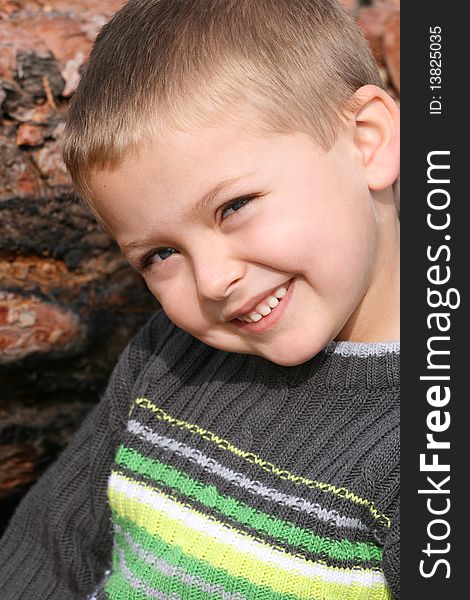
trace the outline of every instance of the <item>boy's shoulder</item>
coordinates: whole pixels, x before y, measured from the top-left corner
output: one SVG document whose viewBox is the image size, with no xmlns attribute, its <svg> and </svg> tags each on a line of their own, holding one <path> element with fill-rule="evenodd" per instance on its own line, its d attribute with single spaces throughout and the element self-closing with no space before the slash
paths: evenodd
<svg viewBox="0 0 470 600">
<path fill-rule="evenodd" d="M 182 348 L 198 341 L 192 336 L 181 329 L 172 322 L 161 308 L 152 315 L 130 341 L 128 346 L 133 348 L 149 358 L 159 353 L 171 342 Z"/>
<path fill-rule="evenodd" d="M 116 420 L 116 431 L 120 431 L 125 424 L 124 415 L 129 414 L 130 404 L 151 382 L 162 383 L 166 376 L 177 366 L 184 369 L 185 364 L 193 362 L 195 356 L 200 354 L 193 345 L 205 346 L 203 344 L 179 328 L 168 317 L 161 309 L 154 313 L 128 343 L 122 352 L 113 370 L 101 399 L 111 415 L 111 421 Z"/>
</svg>

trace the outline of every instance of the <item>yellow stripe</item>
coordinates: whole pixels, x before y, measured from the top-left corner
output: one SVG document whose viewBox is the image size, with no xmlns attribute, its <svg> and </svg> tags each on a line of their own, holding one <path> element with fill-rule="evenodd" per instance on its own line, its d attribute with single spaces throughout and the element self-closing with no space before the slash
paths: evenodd
<svg viewBox="0 0 470 600">
<path fill-rule="evenodd" d="M 283 570 L 279 565 L 270 564 L 236 549 L 232 546 L 216 540 L 173 519 L 162 512 L 134 498 L 129 498 L 123 493 L 110 488 L 108 492 L 111 507 L 118 515 L 131 520 L 151 534 L 157 535 L 168 544 L 180 547 L 184 553 L 209 563 L 214 567 L 224 570 L 233 577 L 243 577 L 255 585 L 263 587 L 268 586 L 279 594 L 292 593 L 303 599 L 314 598 L 348 598 L 348 600 L 392 600 L 388 588 L 380 584 L 373 587 L 365 587 L 358 584 L 342 584 L 326 581 L 320 577 L 309 577 L 294 571 Z M 331 572 L 342 572 L 347 576 L 347 570 L 328 568 Z"/>
<path fill-rule="evenodd" d="M 292 482 L 296 484 L 303 484 L 311 488 L 316 488 L 324 492 L 330 492 L 341 498 L 351 501 L 356 504 L 367 507 L 374 519 L 389 528 L 391 525 L 391 519 L 378 511 L 373 502 L 357 495 L 343 487 L 337 487 L 331 484 L 321 482 L 290 473 L 289 471 L 280 469 L 273 464 L 263 459 L 256 454 L 239 449 L 228 441 L 205 429 L 196 425 L 175 418 L 166 413 L 146 398 L 137 398 L 135 404 L 143 408 L 151 410 L 158 419 L 165 421 L 172 425 L 199 435 L 204 439 L 212 442 L 219 448 L 230 452 L 238 456 L 243 458 L 248 462 L 255 464 L 267 472 L 277 475 L 280 479 L 284 479 Z"/>
</svg>

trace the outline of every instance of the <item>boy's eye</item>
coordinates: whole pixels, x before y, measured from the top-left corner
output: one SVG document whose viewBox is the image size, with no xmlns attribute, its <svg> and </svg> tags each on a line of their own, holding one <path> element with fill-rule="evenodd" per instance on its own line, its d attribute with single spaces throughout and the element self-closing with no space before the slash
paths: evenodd
<svg viewBox="0 0 470 600">
<path fill-rule="evenodd" d="M 232 214 L 236 212 L 245 205 L 255 198 L 255 196 L 245 196 L 234 200 L 229 203 L 222 208 L 221 215 L 223 220 Z"/>
<path fill-rule="evenodd" d="M 153 255 L 157 257 L 162 261 L 164 260 L 177 251 L 172 248 L 163 248 L 156 250 Z"/>
<path fill-rule="evenodd" d="M 158 263 L 162 262 L 168 258 L 168 257 L 177 252 L 175 249 L 169 247 L 165 248 L 161 248 L 156 250 L 153 250 L 146 254 L 140 261 L 139 270 L 144 271 L 150 267 L 154 263 Z"/>
<path fill-rule="evenodd" d="M 141 258 L 139 262 L 139 271 L 144 272 L 147 270 L 154 264 L 162 263 L 172 255 L 178 253 L 178 251 L 170 247 L 165 247 L 163 248 L 153 249 Z M 221 210 L 221 217 L 223 221 L 228 217 L 259 196 L 259 195 L 252 194 L 235 199 L 224 206 Z"/>
</svg>

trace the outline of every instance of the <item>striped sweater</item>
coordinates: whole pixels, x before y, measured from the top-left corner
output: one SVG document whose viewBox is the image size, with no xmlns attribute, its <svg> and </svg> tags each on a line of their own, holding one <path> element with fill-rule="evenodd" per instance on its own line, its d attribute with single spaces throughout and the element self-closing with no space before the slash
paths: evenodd
<svg viewBox="0 0 470 600">
<path fill-rule="evenodd" d="M 38 511 L 37 502 L 48 503 L 49 512 L 60 506 L 62 517 L 27 533 L 29 540 L 43 537 L 53 557 L 46 560 L 46 576 L 34 570 L 38 549 L 14 549 L 7 578 L 7 599 L 16 600 L 28 589 L 28 599 L 92 598 L 97 600 L 198 599 L 383 600 L 398 596 L 398 412 L 399 344 L 333 343 L 310 361 L 296 367 L 280 367 L 261 358 L 225 353 L 205 346 L 170 323 L 163 313 L 157 314 L 131 344 L 115 370 L 102 402 L 74 440 L 73 461 L 69 450 L 47 474 L 48 485 L 41 481 L 23 502 L 5 537 L 5 548 L 24 533 L 17 521 Z M 70 492 L 59 479 L 77 464 L 79 446 L 87 455 L 88 478 L 95 471 L 97 480 L 88 483 L 88 494 Z M 29 589 L 15 581 L 13 563 L 21 558 L 31 570 Z M 75 510 L 92 511 L 79 520 L 73 517 Z M 67 542 L 76 548 L 69 555 L 60 547 Z M 101 414 L 106 414 L 107 429 L 102 431 Z M 75 506 L 78 494 L 86 508 Z M 51 530 L 61 521 L 61 530 Z"/>
</svg>

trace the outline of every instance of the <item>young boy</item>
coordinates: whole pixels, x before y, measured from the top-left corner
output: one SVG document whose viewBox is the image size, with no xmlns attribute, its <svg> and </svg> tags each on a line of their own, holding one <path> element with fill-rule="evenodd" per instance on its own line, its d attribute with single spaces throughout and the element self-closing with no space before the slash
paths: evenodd
<svg viewBox="0 0 470 600">
<path fill-rule="evenodd" d="M 71 107 L 63 145 L 66 163 L 79 192 L 163 307 L 128 346 L 113 373 L 104 396 L 63 455 L 22 502 L 5 536 L 0 564 L 1 598 L 38 600 L 184 598 L 353 600 L 399 598 L 398 551 L 399 224 L 393 191 L 399 168 L 397 106 L 383 90 L 366 42 L 336 1 L 328 0 L 131 0 L 100 33 Z"/>
</svg>

